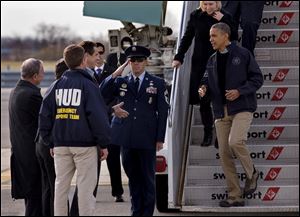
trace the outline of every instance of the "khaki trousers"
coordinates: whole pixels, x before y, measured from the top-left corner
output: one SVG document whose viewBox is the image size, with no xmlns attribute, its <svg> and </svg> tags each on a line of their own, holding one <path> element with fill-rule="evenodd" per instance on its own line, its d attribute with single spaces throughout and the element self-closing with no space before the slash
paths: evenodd
<svg viewBox="0 0 300 217">
<path fill-rule="evenodd" d="M 77 171 L 77 178 L 76 180 L 78 188 L 78 196 L 79 216 L 90 216 L 94 214 L 95 207 L 96 203 L 96 199 L 93 195 L 93 192 L 97 183 L 97 147 L 54 147 L 54 159 L 56 175 L 55 186 L 54 213 L 55 216 L 67 216 L 68 212 L 68 205 L 67 207 L 68 196 L 72 179 L 76 169 Z"/>
<path fill-rule="evenodd" d="M 240 161 L 247 176 L 251 180 L 254 169 L 252 160 L 248 149 L 246 145 L 247 135 L 253 117 L 251 112 L 241 112 L 236 114 L 232 116 L 228 116 L 226 105 L 224 108 L 225 117 L 221 119 L 216 119 L 215 122 L 217 137 L 219 145 L 219 152 L 221 163 L 226 179 L 226 183 L 228 188 L 228 192 L 229 196 L 236 197 L 242 197 L 242 192 L 240 186 L 235 164 L 234 160 L 234 156 Z"/>
</svg>

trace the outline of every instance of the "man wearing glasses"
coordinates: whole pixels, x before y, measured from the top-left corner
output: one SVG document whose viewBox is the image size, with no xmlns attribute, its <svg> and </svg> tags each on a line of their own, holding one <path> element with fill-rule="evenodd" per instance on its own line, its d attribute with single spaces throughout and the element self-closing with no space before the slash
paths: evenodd
<svg viewBox="0 0 300 217">
<path fill-rule="evenodd" d="M 145 71 L 147 60 L 151 53 L 149 49 L 141 46 L 131 46 L 125 50 L 128 61 L 121 66 L 109 77 L 102 83 L 101 88 L 103 97 L 107 100 L 117 99 L 119 104 L 114 108 L 115 114 L 112 120 L 112 142 L 121 146 L 122 162 L 126 173 L 129 179 L 129 186 L 131 198 L 131 211 L 133 216 L 152 216 L 154 211 L 155 203 L 155 174 L 156 152 L 163 148 L 168 110 L 167 94 L 166 87 L 164 80 L 152 75 Z M 127 76 L 121 77 L 122 72 L 128 63 L 131 68 L 131 73 Z"/>
</svg>

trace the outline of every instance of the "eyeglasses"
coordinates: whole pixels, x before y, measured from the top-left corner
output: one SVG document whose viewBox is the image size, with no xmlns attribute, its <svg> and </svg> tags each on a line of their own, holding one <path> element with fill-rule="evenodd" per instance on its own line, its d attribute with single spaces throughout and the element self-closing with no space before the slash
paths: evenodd
<svg viewBox="0 0 300 217">
<path fill-rule="evenodd" d="M 98 53 L 101 55 L 105 54 L 104 53 L 104 51 L 99 51 Z"/>
<path fill-rule="evenodd" d="M 133 62 L 131 63 L 135 62 L 139 62 L 140 63 L 144 61 L 145 60 L 147 60 L 143 57 L 132 57 L 131 59 L 130 57 L 130 62 Z"/>
</svg>

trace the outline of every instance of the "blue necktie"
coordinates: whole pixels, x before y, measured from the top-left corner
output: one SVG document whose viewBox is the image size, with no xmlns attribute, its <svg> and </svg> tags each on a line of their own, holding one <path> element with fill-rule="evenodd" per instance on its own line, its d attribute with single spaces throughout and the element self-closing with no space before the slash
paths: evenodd
<svg viewBox="0 0 300 217">
<path fill-rule="evenodd" d="M 102 70 L 103 69 L 99 68 L 96 70 L 98 75 L 100 75 L 102 71 Z"/>
<path fill-rule="evenodd" d="M 139 87 L 139 80 L 138 76 L 135 80 L 135 81 L 134 85 L 136 94 L 138 93 Z"/>
</svg>

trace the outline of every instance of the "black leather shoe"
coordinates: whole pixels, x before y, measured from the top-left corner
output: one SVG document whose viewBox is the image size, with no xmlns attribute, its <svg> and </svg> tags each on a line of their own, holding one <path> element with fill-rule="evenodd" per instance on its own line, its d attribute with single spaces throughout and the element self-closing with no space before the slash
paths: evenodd
<svg viewBox="0 0 300 217">
<path fill-rule="evenodd" d="M 212 143 L 212 136 L 213 138 L 212 133 L 204 133 L 204 138 L 202 144 L 201 142 L 201 146 L 202 146 L 206 147 L 211 145 Z"/>
<path fill-rule="evenodd" d="M 230 197 L 227 199 L 219 202 L 219 206 L 222 207 L 241 207 L 245 205 L 245 203 L 243 199 L 242 198 L 238 198 Z"/>
<path fill-rule="evenodd" d="M 259 173 L 254 167 L 254 171 L 251 179 L 247 178 L 246 179 L 244 190 L 244 194 L 245 196 L 253 194 L 256 191 L 257 187 L 257 182 L 259 177 Z"/>
<path fill-rule="evenodd" d="M 124 202 L 123 196 L 121 195 L 119 195 L 115 197 L 115 202 Z"/>
</svg>

